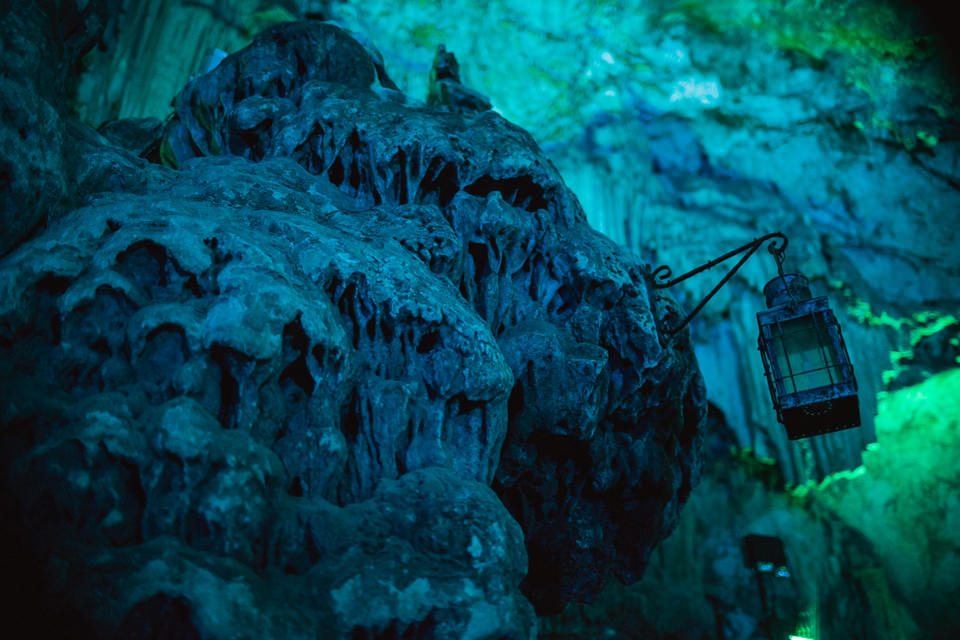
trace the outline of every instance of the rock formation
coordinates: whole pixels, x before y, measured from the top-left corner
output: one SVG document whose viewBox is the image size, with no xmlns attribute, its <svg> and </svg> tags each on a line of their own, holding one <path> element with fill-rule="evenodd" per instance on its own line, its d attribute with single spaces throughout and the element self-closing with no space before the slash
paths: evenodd
<svg viewBox="0 0 960 640">
<path fill-rule="evenodd" d="M 24 582 L 21 604 L 44 600 L 60 614 L 42 620 L 105 637 L 530 638 L 536 633 L 532 608 L 545 613 L 598 594 L 611 571 L 627 582 L 639 579 L 653 546 L 669 532 L 698 475 L 700 430 L 706 408 L 702 382 L 687 338 L 664 340 L 657 327 L 677 309 L 649 289 L 650 267 L 588 227 L 578 202 L 528 134 L 493 112 L 465 114 L 433 110 L 397 91 L 368 49 L 334 25 L 292 22 L 271 29 L 184 88 L 162 132 L 148 123 L 125 123 L 103 129 L 120 146 L 68 117 L 54 97 L 5 78 L 4 137 L 24 140 L 4 153 L 7 228 L 0 263 L 0 367 L 3 509 L 9 540 L 25 550 L 7 580 Z M 38 146 L 15 127 L 42 109 L 47 131 L 60 132 Z M 50 20 L 32 5 L 3 15 L 5 35 L 15 20 Z M 42 179 L 50 200 L 25 201 Z"/>
<path fill-rule="evenodd" d="M 960 614 L 951 604 L 960 596 L 960 501 L 955 488 L 960 480 L 960 431 L 958 427 L 960 372 L 957 368 L 882 397 L 877 422 L 878 440 L 863 453 L 864 464 L 855 470 L 833 474 L 823 482 L 785 488 L 781 468 L 774 459 L 760 457 L 748 450 L 730 449 L 736 437 L 712 406 L 705 437 L 703 478 L 687 503 L 676 531 L 658 546 L 642 581 L 630 588 L 610 582 L 596 603 L 588 607 L 568 607 L 563 614 L 540 619 L 539 632 L 567 637 L 624 637 L 641 627 L 652 636 L 693 640 L 722 631 L 724 638 L 747 638 L 756 636 L 824 638 L 954 638 Z M 753 533 L 781 538 L 787 560 L 786 571 L 756 574 L 744 563 L 743 538 Z"/>
</svg>

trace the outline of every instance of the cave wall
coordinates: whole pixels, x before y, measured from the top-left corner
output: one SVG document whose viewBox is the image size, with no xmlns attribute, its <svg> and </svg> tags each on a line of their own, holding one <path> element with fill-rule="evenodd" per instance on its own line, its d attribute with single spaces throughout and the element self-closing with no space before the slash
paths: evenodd
<svg viewBox="0 0 960 640">
<path fill-rule="evenodd" d="M 712 400 L 729 416 L 741 444 L 778 459 L 793 482 L 857 466 L 864 446 L 874 440 L 875 397 L 904 369 L 913 369 L 894 388 L 957 363 L 957 345 L 931 347 L 940 354 L 914 365 L 914 352 L 930 352 L 918 334 L 943 333 L 935 342 L 949 343 L 960 330 L 956 317 L 960 264 L 957 258 L 960 156 L 954 48 L 934 8 L 893 3 L 730 2 L 552 3 L 548 7 L 523 3 L 344 3 L 337 8 L 344 21 L 383 35 L 378 40 L 401 86 L 422 87 L 433 42 L 445 42 L 464 56 L 464 77 L 490 96 L 494 107 L 528 126 L 557 164 L 595 227 L 654 264 L 669 264 L 677 275 L 769 231 L 781 230 L 791 238 L 787 266 L 802 271 L 839 313 L 860 385 L 862 429 L 817 438 L 812 468 L 776 424 L 756 350 L 755 311 L 764 308 L 760 288 L 776 272 L 770 256 L 759 254 L 714 299 L 691 328 Z M 691 309 L 722 275 L 721 268 L 678 285 L 677 294 Z M 504 78 L 503 69 L 521 69 Z"/>
<path fill-rule="evenodd" d="M 166 122 L 137 118 L 116 120 L 97 131 L 77 119 L 64 98 L 69 71 L 52 79 L 49 92 L 15 71 L 25 58 L 5 58 L 3 137 L 20 141 L 0 158 L 9 168 L 4 215 L 24 224 L 2 230 L 0 268 L 0 508 L 7 523 L 0 543 L 20 551 L 2 564 L 9 608 L 35 637 L 145 637 L 532 638 L 536 613 L 559 612 L 568 601 L 593 599 L 613 574 L 628 583 L 639 580 L 657 543 L 673 529 L 698 477 L 706 398 L 690 340 L 664 341 L 661 327 L 679 312 L 673 299 L 652 294 L 651 267 L 589 226 L 578 202 L 529 133 L 489 109 L 426 105 L 398 90 L 368 46 L 334 24 L 311 20 L 278 24 L 182 87 Z M 109 47 L 109 21 L 98 20 L 97 5 L 21 5 L 0 15 L 2 32 L 23 52 L 64 44 L 63 68 L 72 70 L 83 51 L 71 38 Z M 61 133 L 39 150 L 28 145 L 38 132 L 17 126 L 32 114 L 12 111 L 17 102 L 44 105 L 38 128 Z M 25 198 L 51 175 L 64 187 L 58 201 L 34 206 Z"/>
<path fill-rule="evenodd" d="M 747 460 L 763 460 L 782 483 L 769 487 L 757 482 L 752 499 L 716 488 L 733 482 L 708 476 L 684 516 L 701 524 L 681 526 L 636 592 L 608 586 L 613 595 L 593 607 L 570 607 L 566 618 L 542 622 L 550 637 L 576 637 L 584 619 L 591 633 L 637 634 L 636 610 L 650 626 L 674 634 L 690 618 L 710 625 L 709 598 L 699 597 L 687 608 L 675 604 L 708 589 L 715 554 L 739 555 L 738 537 L 752 527 L 785 536 L 800 554 L 792 586 L 801 603 L 790 615 L 797 626 L 782 631 L 817 637 L 925 637 L 951 627 L 923 622 L 930 615 L 909 598 L 921 583 L 904 584 L 893 569 L 898 553 L 863 533 L 910 525 L 914 517 L 882 516 L 871 510 L 823 511 L 786 493 L 786 488 L 853 470 L 862 475 L 877 437 L 878 395 L 919 383 L 960 363 L 958 310 L 960 174 L 955 44 L 943 16 L 929 6 L 901 3 L 737 2 L 551 3 L 549 10 L 526 3 L 464 4 L 364 3 L 342 8 L 345 18 L 385 36 L 379 40 L 402 86 L 420 86 L 434 41 L 465 53 L 464 76 L 490 96 L 495 108 L 529 124 L 577 195 L 593 225 L 652 264 L 668 264 L 678 274 L 766 232 L 782 229 L 791 239 L 787 266 L 803 271 L 838 313 L 858 378 L 863 428 L 790 443 L 775 421 L 756 348 L 755 312 L 764 307 L 760 289 L 775 271 L 773 261 L 762 251 L 720 292 L 690 328 L 711 401 L 731 431 L 727 444 L 740 452 L 725 474 L 740 474 Z M 711 594 L 728 606 L 729 638 L 754 633 L 759 614 L 753 584 L 712 590 Z M 722 275 L 720 268 L 679 286 L 675 292 L 690 309 Z M 901 542 L 914 554 L 939 553 L 940 544 L 935 536 Z M 949 513 L 952 507 L 942 488 L 931 493 L 934 513 Z M 865 492 L 885 490 L 886 480 L 863 478 Z M 714 532 L 718 515 L 731 518 L 729 536 Z M 820 603 L 817 624 L 804 604 Z M 944 394 L 959 393 L 955 380 L 946 380 Z M 939 515 L 924 520 L 937 529 Z"/>
<path fill-rule="evenodd" d="M 277 23 L 302 18 L 309 12 L 323 12 L 322 2 L 286 2 L 264 3 L 254 0 L 195 2 L 152 0 L 141 2 L 119 0 L 115 5 L 116 30 L 113 38 L 100 49 L 92 51 L 81 61 L 83 72 L 75 81 L 73 108 L 78 116 L 95 127 L 111 119 L 124 118 L 166 117 L 170 112 L 172 99 L 190 77 L 203 73 L 217 58 L 217 50 L 228 53 L 234 52 L 247 45 L 258 32 Z"/>
<path fill-rule="evenodd" d="M 955 488 L 960 467 L 956 462 L 960 436 L 957 426 L 958 368 L 932 376 L 920 384 L 882 395 L 877 421 L 878 440 L 864 452 L 864 466 L 796 487 L 788 487 L 775 460 L 730 447 L 735 434 L 716 412 L 711 418 L 706 441 L 704 478 L 684 510 L 678 529 L 656 550 L 644 579 L 633 588 L 611 583 L 593 606 L 571 606 L 562 614 L 541 619 L 541 635 L 560 638 L 610 635 L 616 637 L 658 637 L 690 639 L 719 636 L 730 639 L 761 637 L 848 638 L 953 638 L 958 622 L 955 603 L 960 583 L 960 543 L 955 525 L 960 509 Z M 786 556 L 785 572 L 770 571 L 757 576 L 744 561 L 743 537 L 754 533 L 782 540 Z"/>
<path fill-rule="evenodd" d="M 903 616 L 900 609 L 907 609 L 924 638 L 952 638 L 958 623 L 954 603 L 960 594 L 960 536 L 957 525 L 960 514 L 960 500 L 956 491 L 960 469 L 957 459 L 960 448 L 959 402 L 960 368 L 932 375 L 921 383 L 882 395 L 877 422 L 878 441 L 869 445 L 863 456 L 864 465 L 853 472 L 835 475 L 809 491 L 809 498 L 817 507 L 828 511 L 870 543 L 890 584 L 892 617 L 896 619 Z"/>
<path fill-rule="evenodd" d="M 956 336 L 957 216 L 955 118 L 930 116 L 929 104 L 913 104 L 902 97 L 884 102 L 900 126 L 937 128 L 942 138 L 934 144 L 892 138 L 890 130 L 865 127 L 861 121 L 879 108 L 879 98 L 850 84 L 851 64 L 842 51 L 828 50 L 823 59 L 800 55 L 791 49 L 764 50 L 764 34 L 731 30 L 711 37 L 690 26 L 669 31 L 679 42 L 690 42 L 690 62 L 669 72 L 701 74 L 710 69 L 740 68 L 738 76 L 716 81 L 723 91 L 715 98 L 680 97 L 667 106 L 636 99 L 633 112 L 595 119 L 558 164 L 601 229 L 651 259 L 669 265 L 679 274 L 769 230 L 783 230 L 790 238 L 787 266 L 807 274 L 818 294 L 827 294 L 840 317 L 859 383 L 864 429 L 816 439 L 814 478 L 859 464 L 859 452 L 872 440 L 876 393 L 886 388 L 892 374 L 891 353 L 911 351 L 924 328 L 939 324 L 948 339 Z M 770 256 L 758 255 L 718 294 L 692 329 L 712 398 L 738 428 L 740 442 L 782 461 L 794 482 L 807 477 L 796 448 L 777 429 L 757 356 L 754 312 L 765 307 L 759 291 L 776 271 Z M 681 295 L 692 307 L 723 274 L 722 267 L 683 284 Z M 956 353 L 944 353 L 930 372 L 955 364 Z M 583 153 L 597 161 L 584 164 Z"/>
<path fill-rule="evenodd" d="M 731 2 L 587 3 L 441 2 L 226 3 L 233 13 L 216 12 L 221 3 L 143 2 L 119 15 L 116 40 L 86 57 L 73 108 L 95 127 L 113 116 L 170 116 L 170 97 L 199 69 L 198 59 L 215 46 L 233 52 L 251 39 L 255 20 L 281 21 L 310 14 L 371 35 L 391 77 L 412 101 L 426 97 L 435 48 L 441 41 L 460 56 L 463 81 L 490 97 L 494 110 L 529 129 L 576 195 L 591 225 L 652 265 L 669 264 L 677 274 L 775 228 L 789 234 L 788 264 L 803 271 L 838 312 L 859 381 L 863 427 L 801 444 L 787 441 L 772 413 L 756 350 L 755 311 L 763 306 L 760 290 L 773 271 L 773 261 L 761 251 L 691 324 L 691 336 L 714 410 L 728 426 L 726 444 L 740 450 L 731 473 L 741 473 L 746 460 L 771 460 L 784 485 L 765 489 L 741 514 L 788 509 L 799 522 L 811 508 L 784 497 L 784 486 L 869 466 L 870 445 L 879 435 L 877 393 L 912 386 L 960 362 L 957 330 L 959 145 L 954 57 L 935 16 L 897 3 Z M 889 620 L 908 636 L 930 627 L 922 610 L 904 606 L 903 585 L 888 566 L 889 548 L 851 526 L 865 501 L 846 497 L 819 530 L 797 525 L 820 541 L 810 554 L 851 564 L 873 577 L 879 598 L 897 602 Z M 821 609 L 823 619 L 839 626 L 879 624 L 863 612 L 864 596 L 838 586 L 848 611 Z M 695 594 L 705 591 L 707 561 L 669 568 L 655 557 L 652 574 L 664 578 L 676 568 Z M 50 186 L 30 192 L 45 211 L 69 196 L 68 182 L 55 170 L 44 174 Z M 720 276 L 719 268 L 672 291 L 690 309 Z M 683 524 L 662 554 L 674 558 L 704 535 L 703 525 Z M 703 511 L 730 501 L 729 478 L 704 482 Z M 614 588 L 613 609 L 583 614 L 594 619 L 621 611 L 630 597 Z M 58 124 L 30 140 L 55 145 L 64 128 Z M 809 573 L 794 590 L 811 603 Z M 838 568 L 824 564 L 823 580 L 836 580 Z M 49 106 L 22 108 L 9 113 L 42 113 Z M 702 511 L 692 505 L 687 514 L 693 523 Z M 717 535 L 718 549 L 733 544 Z"/>
<path fill-rule="evenodd" d="M 90 72 L 81 77 L 78 101 L 93 126 L 114 115 L 166 117 L 171 111 L 165 97 L 198 70 L 199 56 L 217 46 L 230 52 L 247 38 L 254 25 L 308 15 L 329 18 L 374 40 L 392 79 L 411 97 L 425 99 L 435 47 L 442 43 L 461 57 L 463 82 L 490 97 L 494 109 L 532 131 L 577 195 L 592 226 L 653 264 L 668 264 L 679 274 L 762 234 L 779 229 L 791 238 L 787 267 L 801 270 L 839 313 L 860 385 L 862 429 L 818 438 L 811 468 L 776 425 L 756 351 L 755 311 L 764 307 L 760 289 L 776 270 L 767 254 L 756 255 L 705 309 L 691 328 L 713 401 L 728 416 L 741 444 L 778 459 L 793 482 L 857 466 L 864 446 L 875 439 L 876 392 L 909 384 L 956 362 L 958 263 L 958 120 L 954 49 L 933 8 L 892 3 L 775 3 L 741 0 L 706 3 L 644 2 L 533 4 L 503 0 L 481 4 L 461 2 L 208 3 L 227 11 L 174 2 L 140 2 L 120 16 L 121 36 L 113 51 L 87 55 Z M 674 292 L 691 309 L 722 275 L 721 267 L 679 285 Z M 185 43 L 180 56 L 142 43 L 171 41 L 173 33 Z"/>
</svg>

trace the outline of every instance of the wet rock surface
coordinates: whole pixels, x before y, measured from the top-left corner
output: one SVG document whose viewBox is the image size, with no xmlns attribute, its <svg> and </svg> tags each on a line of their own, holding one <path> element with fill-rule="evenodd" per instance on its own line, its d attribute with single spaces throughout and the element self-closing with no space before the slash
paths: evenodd
<svg viewBox="0 0 960 640">
<path fill-rule="evenodd" d="M 4 511 L 10 515 L 10 536 L 38 558 L 36 590 L 103 637 L 122 637 L 136 627 L 186 637 L 331 637 L 371 638 L 526 638 L 534 635 L 533 609 L 548 611 L 599 592 L 611 570 L 628 582 L 638 578 L 655 543 L 670 531 L 698 473 L 698 441 L 706 403 L 692 351 L 685 339 L 663 344 L 657 326 L 676 309 L 648 292 L 649 268 L 586 225 L 580 206 L 527 133 L 492 112 L 468 115 L 430 110 L 399 93 L 363 46 L 331 24 L 291 24 L 266 31 L 251 45 L 185 86 L 158 148 L 155 165 L 84 127 L 66 125 L 70 172 L 53 163 L 81 204 L 16 246 L 0 263 L 0 328 Z"/>
</svg>

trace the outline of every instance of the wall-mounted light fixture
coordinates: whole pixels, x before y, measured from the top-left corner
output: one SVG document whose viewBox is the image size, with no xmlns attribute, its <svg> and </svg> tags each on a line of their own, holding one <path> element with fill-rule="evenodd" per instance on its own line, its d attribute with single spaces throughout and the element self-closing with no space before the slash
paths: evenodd
<svg viewBox="0 0 960 640">
<path fill-rule="evenodd" d="M 672 280 L 670 267 L 660 266 L 653 272 L 654 288 L 667 288 L 741 253 L 745 253 L 739 261 L 686 317 L 677 327 L 662 329 L 663 334 L 671 336 L 682 330 L 716 293 L 766 240 L 771 240 L 767 248 L 775 258 L 779 275 L 763 287 L 768 309 L 757 313 L 759 336 L 758 341 L 772 402 L 779 422 L 784 424 L 789 440 L 798 439 L 859 426 L 860 420 L 856 380 L 839 325 L 825 296 L 812 298 L 806 277 L 797 273 L 785 274 L 782 268 L 788 239 L 779 231 L 756 239 Z"/>
</svg>

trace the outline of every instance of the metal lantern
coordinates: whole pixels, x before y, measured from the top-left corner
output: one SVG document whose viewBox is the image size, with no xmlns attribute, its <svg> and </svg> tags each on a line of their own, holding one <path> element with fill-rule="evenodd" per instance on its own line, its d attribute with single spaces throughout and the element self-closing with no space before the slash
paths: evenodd
<svg viewBox="0 0 960 640">
<path fill-rule="evenodd" d="M 798 274 L 785 274 L 783 270 L 784 255 L 788 240 L 784 234 L 776 231 L 756 239 L 673 279 L 669 266 L 663 265 L 652 271 L 654 289 L 668 288 L 739 254 L 744 254 L 737 263 L 680 323 L 661 327 L 662 341 L 678 334 L 760 246 L 769 239 L 768 251 L 776 258 L 779 275 L 764 287 L 768 309 L 757 314 L 760 332 L 759 345 L 773 404 L 779 421 L 785 426 L 789 439 L 793 440 L 859 426 L 860 420 L 856 381 L 838 323 L 825 297 L 812 298 L 806 278 Z"/>
<path fill-rule="evenodd" d="M 783 274 L 781 269 L 780 275 L 768 283 L 764 289 L 768 309 L 757 314 L 759 329 L 759 347 L 772 400 L 778 419 L 785 426 L 789 440 L 793 440 L 859 426 L 860 420 L 856 381 L 838 323 L 825 296 L 812 298 L 806 278 L 799 274 Z M 783 257 L 778 256 L 778 267 Z"/>
</svg>

